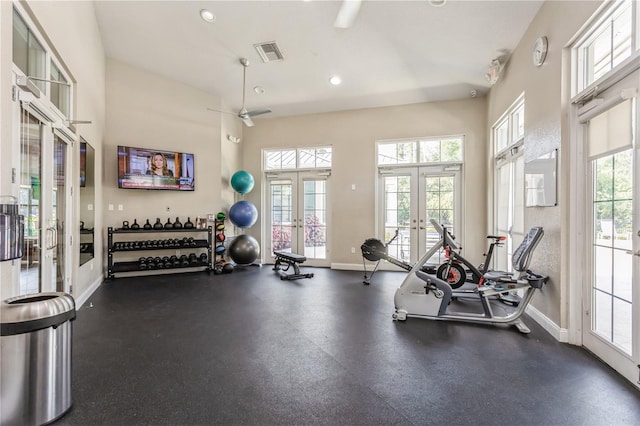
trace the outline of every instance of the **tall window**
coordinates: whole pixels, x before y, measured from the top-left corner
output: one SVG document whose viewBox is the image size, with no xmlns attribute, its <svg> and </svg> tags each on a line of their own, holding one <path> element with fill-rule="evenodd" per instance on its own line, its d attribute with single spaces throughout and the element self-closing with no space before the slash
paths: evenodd
<svg viewBox="0 0 640 426">
<path fill-rule="evenodd" d="M 492 128 L 492 134 L 495 153 L 495 171 L 494 180 L 495 184 L 494 215 L 496 234 L 508 236 L 504 250 L 498 250 L 494 256 L 494 268 L 500 270 L 511 270 L 511 258 L 514 248 L 514 242 L 519 242 L 524 235 L 524 162 L 522 150 L 524 139 L 524 95 L 521 95 L 503 115 Z"/>
</svg>

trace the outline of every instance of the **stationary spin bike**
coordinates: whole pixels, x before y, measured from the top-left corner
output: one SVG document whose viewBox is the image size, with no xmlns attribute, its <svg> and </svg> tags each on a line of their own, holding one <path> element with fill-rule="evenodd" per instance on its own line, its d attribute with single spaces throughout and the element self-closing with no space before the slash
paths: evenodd
<svg viewBox="0 0 640 426">
<path fill-rule="evenodd" d="M 492 240 L 489 245 L 489 249 L 485 255 L 485 261 L 477 267 L 461 255 L 462 247 L 455 243 L 455 238 L 444 225 L 441 227 L 433 220 L 432 225 L 437 229 L 441 229 L 441 236 L 442 246 L 444 250 L 445 261 L 438 267 L 437 272 L 438 278 L 447 281 L 453 289 L 457 289 L 461 287 L 468 281 L 481 286 L 484 280 L 483 276 L 489 270 L 495 246 L 500 247 L 507 238 L 504 236 L 497 236 L 491 235 L 486 238 Z M 467 276 L 467 269 L 470 273 L 470 277 Z"/>
</svg>

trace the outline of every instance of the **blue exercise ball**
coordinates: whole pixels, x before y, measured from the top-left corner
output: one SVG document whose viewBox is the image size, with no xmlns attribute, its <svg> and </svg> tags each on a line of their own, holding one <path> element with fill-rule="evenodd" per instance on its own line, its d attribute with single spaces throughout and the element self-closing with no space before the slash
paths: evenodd
<svg viewBox="0 0 640 426">
<path fill-rule="evenodd" d="M 241 200 L 232 205 L 229 211 L 229 218 L 233 224 L 241 228 L 248 228 L 252 226 L 257 222 L 258 214 L 257 208 L 250 202 L 245 200 Z"/>
<path fill-rule="evenodd" d="M 240 265 L 246 265 L 255 262 L 260 253 L 260 247 L 257 240 L 251 236 L 242 234 L 234 238 L 228 248 L 228 255 L 234 262 Z"/>
<path fill-rule="evenodd" d="M 253 189 L 255 183 L 254 178 L 250 173 L 244 170 L 240 170 L 232 175 L 231 180 L 231 185 L 234 190 L 240 194 L 245 194 L 249 192 Z"/>
</svg>

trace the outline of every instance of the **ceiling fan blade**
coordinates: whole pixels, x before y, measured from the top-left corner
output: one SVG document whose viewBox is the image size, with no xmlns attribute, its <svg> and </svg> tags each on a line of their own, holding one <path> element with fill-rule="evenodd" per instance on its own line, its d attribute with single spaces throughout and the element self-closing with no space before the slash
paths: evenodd
<svg viewBox="0 0 640 426">
<path fill-rule="evenodd" d="M 254 124 L 249 114 L 247 113 L 243 113 L 245 114 L 238 114 L 238 116 L 243 122 L 247 127 L 253 127 L 254 125 Z"/>
<path fill-rule="evenodd" d="M 361 0 L 343 0 L 341 7 L 334 23 L 334 27 L 343 29 L 350 28 L 354 21 L 357 15 L 361 5 Z"/>
<path fill-rule="evenodd" d="M 221 110 L 207 107 L 206 109 L 210 111 L 222 113 L 231 114 L 236 115 L 237 113 L 230 111 Z"/>
<path fill-rule="evenodd" d="M 246 113 L 249 117 L 270 113 L 273 112 L 269 109 L 265 109 L 261 110 L 257 110 L 249 111 Z"/>
</svg>

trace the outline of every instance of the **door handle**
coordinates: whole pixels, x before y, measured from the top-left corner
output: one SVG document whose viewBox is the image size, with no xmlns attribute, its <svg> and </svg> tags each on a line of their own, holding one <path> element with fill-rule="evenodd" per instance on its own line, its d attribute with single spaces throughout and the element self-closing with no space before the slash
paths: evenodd
<svg viewBox="0 0 640 426">
<path fill-rule="evenodd" d="M 637 251 L 635 252 L 631 250 L 626 250 L 625 253 L 628 254 L 636 256 L 640 256 L 640 251 Z"/>
<path fill-rule="evenodd" d="M 55 237 L 56 238 L 55 232 L 55 228 L 51 227 L 50 227 L 46 229 L 46 244 L 45 246 L 47 250 L 50 250 L 56 247 Z"/>
<path fill-rule="evenodd" d="M 427 228 L 423 226 L 420 226 L 419 229 L 424 230 Z"/>
</svg>

